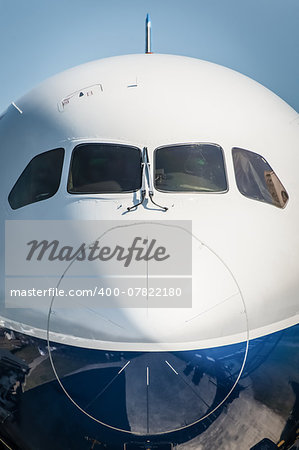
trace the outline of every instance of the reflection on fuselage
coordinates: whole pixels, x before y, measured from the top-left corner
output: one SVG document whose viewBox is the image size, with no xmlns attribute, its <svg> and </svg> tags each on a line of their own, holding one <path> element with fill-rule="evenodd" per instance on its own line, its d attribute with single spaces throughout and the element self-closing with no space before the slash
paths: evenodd
<svg viewBox="0 0 299 450">
<path fill-rule="evenodd" d="M 201 448 L 220 449 L 214 430 L 221 425 L 226 442 L 221 448 L 229 449 L 233 438 L 237 443 L 240 438 L 237 425 L 242 425 L 242 449 L 249 449 L 255 444 L 268 438 L 269 442 L 282 442 L 280 448 L 287 449 L 294 443 L 299 422 L 298 395 L 299 379 L 297 369 L 298 348 L 299 325 L 281 332 L 251 341 L 244 369 L 243 365 L 246 345 L 242 343 L 218 348 L 194 351 L 163 353 L 109 352 L 83 349 L 55 344 L 50 350 L 58 377 L 69 397 L 65 393 L 58 384 L 49 361 L 47 346 L 44 341 L 1 329 L 1 358 L 0 362 L 1 378 L 0 408 L 2 437 L 8 442 L 21 448 L 63 449 L 66 445 L 73 449 L 89 449 L 95 443 L 105 443 L 105 448 L 122 449 L 125 442 L 173 443 L 187 449 L 189 441 Z M 285 394 L 276 397 L 277 392 Z M 59 421 L 59 432 L 56 427 Z"/>
</svg>

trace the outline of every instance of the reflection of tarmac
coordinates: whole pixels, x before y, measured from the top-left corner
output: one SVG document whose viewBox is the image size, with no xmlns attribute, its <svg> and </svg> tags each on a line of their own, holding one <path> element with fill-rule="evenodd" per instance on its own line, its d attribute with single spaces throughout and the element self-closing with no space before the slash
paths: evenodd
<svg viewBox="0 0 299 450">
<path fill-rule="evenodd" d="M 7 425 L 12 435 L 22 448 L 24 442 L 33 450 L 40 448 L 44 450 L 63 449 L 82 449 L 89 448 L 85 436 L 91 435 L 96 437 L 98 431 L 101 427 L 77 410 L 62 392 L 57 382 L 53 381 L 24 393 L 13 423 Z M 69 392 L 80 401 L 86 402 L 81 397 L 81 386 L 86 386 L 90 400 L 98 393 L 97 389 L 105 386 L 117 372 L 116 368 L 106 369 L 101 371 L 93 370 L 86 373 L 79 373 L 70 377 L 66 377 L 64 381 Z M 92 405 L 89 411 L 101 415 L 106 422 L 116 421 L 117 426 L 128 428 L 125 408 L 124 387 L 124 377 L 118 377 L 118 382 L 114 385 L 113 398 L 103 395 L 102 402 L 97 404 L 95 409 Z M 116 417 L 114 408 L 116 402 L 118 406 Z M 107 431 L 102 429 L 103 434 L 107 439 Z"/>
<path fill-rule="evenodd" d="M 296 439 L 299 439 L 299 383 L 297 382 L 291 381 L 290 384 L 295 395 L 295 402 L 292 410 L 289 416 L 280 438 L 280 442 L 285 442 L 286 444 L 291 443 Z M 299 441 L 298 444 L 299 446 Z"/>
<path fill-rule="evenodd" d="M 100 367 L 103 372 L 103 364 L 97 365 L 85 365 L 80 369 L 65 377 L 58 361 L 58 356 L 56 352 L 52 355 L 51 360 L 63 390 L 76 407 L 92 419 L 115 430 L 127 433 L 147 436 L 172 434 L 178 431 L 182 431 L 202 421 L 206 429 L 222 410 L 217 411 L 233 390 L 238 379 L 244 358 L 246 344 L 239 344 L 235 353 L 230 346 L 224 347 L 215 354 L 211 351 L 214 357 L 206 356 L 207 351 L 195 352 L 124 353 L 118 362 L 119 369 L 106 385 L 96 388 L 93 397 L 90 393 L 90 386 L 86 383 L 81 385 L 80 392 L 73 392 L 69 390 L 69 379 L 80 373 L 88 377 L 89 371 L 86 369 Z M 103 418 L 101 410 L 96 407 L 104 401 L 113 403 L 114 393 L 114 388 L 120 376 L 125 376 L 125 392 L 127 416 L 129 425 L 126 429 L 118 426 L 116 419 L 108 422 Z M 230 399 L 236 398 L 240 388 L 236 388 Z M 185 371 L 191 363 L 194 370 Z M 117 410 L 118 406 L 116 402 L 113 407 Z M 95 356 L 102 352 L 94 352 Z M 235 368 L 233 374 L 231 368 Z"/>
<path fill-rule="evenodd" d="M 99 439 L 98 429 L 102 438 L 110 439 L 115 436 L 86 417 L 71 404 L 65 396 L 61 396 L 60 388 L 55 381 L 26 392 L 23 396 L 19 411 L 17 415 L 22 439 L 29 443 L 32 449 L 39 448 L 41 436 L 47 436 L 47 442 L 43 442 L 43 450 L 49 450 L 55 448 L 86 449 L 86 442 L 81 439 L 85 435 Z M 179 448 L 197 450 L 215 449 L 231 450 L 248 449 L 258 441 L 260 436 L 265 434 L 276 442 L 284 425 L 283 419 L 264 406 L 256 402 L 252 402 L 252 391 L 243 391 L 238 399 L 227 407 L 226 411 L 214 423 L 211 421 L 208 435 L 202 434 L 188 442 L 179 446 Z M 117 379 L 112 390 L 107 390 L 101 397 L 101 402 L 89 405 L 88 412 L 94 415 L 99 415 L 104 420 L 122 428 L 129 428 L 129 416 L 126 410 L 126 401 L 124 397 L 125 377 L 122 373 Z M 88 373 L 80 373 L 64 379 L 64 384 L 73 397 L 84 404 L 85 399 L 81 398 L 81 388 L 83 384 L 88 386 L 90 400 L 98 393 L 95 387 L 102 389 L 116 373 L 117 369 L 107 369 L 102 370 L 101 375 L 98 370 L 93 370 Z M 165 422 L 165 417 L 156 412 L 154 425 L 160 421 Z M 174 408 L 175 415 L 185 413 Z M 117 404 L 117 416 L 115 416 L 115 404 Z M 137 416 L 132 416 L 138 425 Z M 133 440 L 128 437 L 128 441 Z"/>
<path fill-rule="evenodd" d="M 11 412 L 15 407 L 21 395 L 21 387 L 25 380 L 25 376 L 29 371 L 27 364 L 6 349 L 0 349 L 0 413 L 0 419 L 5 420 L 11 415 Z"/>
<path fill-rule="evenodd" d="M 202 351 L 167 353 L 108 353 L 65 346 L 57 346 L 51 353 L 56 370 L 65 389 L 74 402 L 84 410 L 85 414 L 76 407 L 63 392 L 54 376 L 49 360 L 41 341 L 29 339 L 27 343 L 5 352 L 5 358 L 0 360 L 0 372 L 3 376 L 2 389 L 6 388 L 6 394 L 14 399 L 13 403 L 7 403 L 6 415 L 0 415 L 1 436 L 9 442 L 14 450 L 35 450 L 39 447 L 43 450 L 83 450 L 98 449 L 123 450 L 124 443 L 139 443 L 137 447 L 130 444 L 127 449 L 169 449 L 169 443 L 182 450 L 248 450 L 266 439 L 271 443 L 286 442 L 280 446 L 281 450 L 290 449 L 295 439 L 299 421 L 298 395 L 299 375 L 297 370 L 299 357 L 298 348 L 294 344 L 299 334 L 299 325 L 296 332 L 288 330 L 280 341 L 282 333 L 255 341 L 251 344 L 245 370 L 237 385 L 226 399 L 238 375 L 244 354 L 241 344 Z M 24 371 L 16 395 L 12 393 L 16 388 L 15 377 L 20 368 L 26 372 L 26 389 L 24 393 Z M 14 366 L 14 374 L 8 387 L 5 370 Z M 120 432 L 96 422 L 92 418 L 127 432 Z"/>
<path fill-rule="evenodd" d="M 218 420 L 211 424 L 208 435 L 203 434 L 182 445 L 182 449 L 191 450 L 242 450 L 248 450 L 259 441 L 261 436 L 267 436 L 276 443 L 279 439 L 280 433 L 285 423 L 282 417 L 277 414 L 258 402 L 253 400 L 252 396 L 253 392 L 249 389 L 241 392 L 239 397 L 225 409 L 225 413 L 220 416 Z"/>
<path fill-rule="evenodd" d="M 128 418 L 132 431 L 143 434 L 157 434 L 179 428 L 183 428 L 187 425 L 196 421 L 205 414 L 208 408 L 213 402 L 216 390 L 215 384 L 209 380 L 208 376 L 204 376 L 199 386 L 195 386 L 189 378 L 184 375 L 183 370 L 185 363 L 172 354 L 146 354 L 131 361 L 125 372 L 126 378 L 126 397 Z"/>
</svg>

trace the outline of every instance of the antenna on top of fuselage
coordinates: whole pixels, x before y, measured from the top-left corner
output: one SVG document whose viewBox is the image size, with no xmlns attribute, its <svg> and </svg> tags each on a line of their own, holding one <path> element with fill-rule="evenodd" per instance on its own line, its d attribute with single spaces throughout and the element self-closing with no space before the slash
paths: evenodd
<svg viewBox="0 0 299 450">
<path fill-rule="evenodd" d="M 149 14 L 147 14 L 146 19 L 146 36 L 145 49 L 145 53 L 147 54 L 151 54 L 151 20 Z"/>
</svg>

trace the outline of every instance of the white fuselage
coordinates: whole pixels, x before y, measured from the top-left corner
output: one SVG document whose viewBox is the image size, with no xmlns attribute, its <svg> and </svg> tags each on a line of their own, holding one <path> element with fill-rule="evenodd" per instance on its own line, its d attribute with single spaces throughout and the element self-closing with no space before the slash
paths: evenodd
<svg viewBox="0 0 299 450">
<path fill-rule="evenodd" d="M 185 350 L 219 346 L 255 338 L 298 323 L 299 189 L 298 114 L 275 95 L 257 83 L 231 70 L 203 61 L 176 56 L 147 54 L 109 58 L 82 65 L 53 77 L 10 106 L 0 121 L 1 157 L 1 215 L 0 232 L 3 243 L 5 234 L 4 222 L 9 220 L 154 221 L 191 220 L 193 236 L 193 308 L 122 308 L 106 308 L 98 311 L 97 316 L 83 309 L 61 316 L 61 331 L 52 336 L 52 340 L 90 348 L 138 351 Z M 191 193 L 155 192 L 155 202 L 168 207 L 167 212 L 142 205 L 128 214 L 125 209 L 133 204 L 134 194 L 71 194 L 67 192 L 67 182 L 72 151 L 77 144 L 88 143 L 117 143 L 148 149 L 150 162 L 154 162 L 154 150 L 160 146 L 189 143 L 215 143 L 223 148 L 228 186 L 227 193 Z M 8 203 L 9 192 L 30 160 L 39 153 L 61 147 L 66 150 L 59 190 L 53 197 L 13 210 Z M 247 198 L 240 193 L 236 184 L 232 158 L 232 147 L 239 147 L 262 155 L 272 167 L 288 192 L 289 200 L 284 209 Z M 47 338 L 48 301 L 35 309 L 5 308 L 4 280 L 4 255 L 1 260 L 1 319 L 4 326 L 43 338 Z M 215 308 L 209 310 L 209 303 L 196 302 L 198 297 L 209 298 L 209 289 L 220 297 Z M 204 288 L 197 281 L 200 270 L 206 271 Z M 198 241 L 205 249 L 197 256 Z"/>
</svg>

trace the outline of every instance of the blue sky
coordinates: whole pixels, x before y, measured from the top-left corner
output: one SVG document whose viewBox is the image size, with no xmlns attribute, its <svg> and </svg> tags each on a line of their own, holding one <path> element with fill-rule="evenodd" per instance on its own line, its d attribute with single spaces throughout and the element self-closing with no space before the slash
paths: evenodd
<svg viewBox="0 0 299 450">
<path fill-rule="evenodd" d="M 96 59 L 115 55 L 144 52 L 144 33 L 146 12 L 151 13 L 153 36 L 152 43 L 154 52 L 186 55 L 215 62 L 237 70 L 257 80 L 279 95 L 299 112 L 299 0 L 0 0 L 0 49 L 1 59 L 0 82 L 0 111 L 2 111 L 14 100 L 46 78 L 67 68 Z"/>
</svg>

